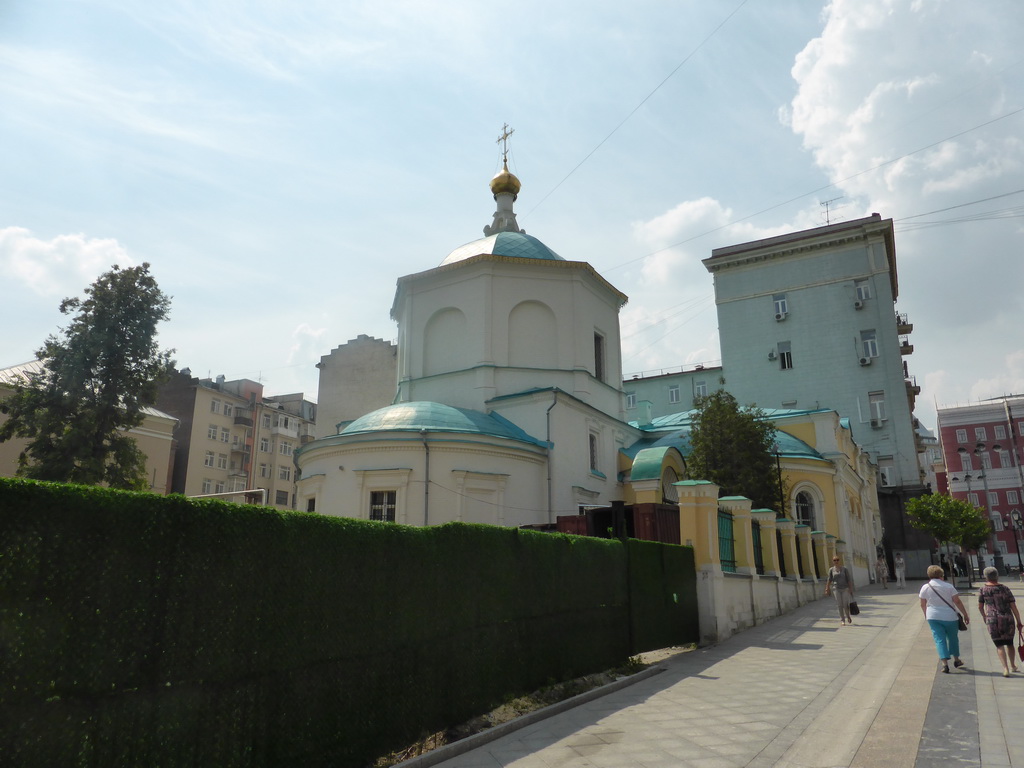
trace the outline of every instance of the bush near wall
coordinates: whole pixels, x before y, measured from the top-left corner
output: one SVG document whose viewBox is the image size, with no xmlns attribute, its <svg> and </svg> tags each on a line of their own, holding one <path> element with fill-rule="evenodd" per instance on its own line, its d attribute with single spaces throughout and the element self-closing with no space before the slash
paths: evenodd
<svg viewBox="0 0 1024 768">
<path fill-rule="evenodd" d="M 360 766 L 427 733 L 462 721 L 508 698 L 544 684 L 615 666 L 637 651 L 697 640 L 695 580 L 691 549 L 641 542 L 621 542 L 458 524 L 423 529 L 223 503 L 0 478 L 0 752 L 8 764 L 23 766 Z"/>
</svg>

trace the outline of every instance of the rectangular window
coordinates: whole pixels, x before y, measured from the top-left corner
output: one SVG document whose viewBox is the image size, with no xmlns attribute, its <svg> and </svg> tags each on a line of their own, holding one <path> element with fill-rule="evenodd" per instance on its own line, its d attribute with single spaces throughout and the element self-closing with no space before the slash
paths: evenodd
<svg viewBox="0 0 1024 768">
<path fill-rule="evenodd" d="M 785 316 L 788 312 L 788 303 L 785 293 L 773 295 L 773 299 L 774 311 L 777 318 Z"/>
<path fill-rule="evenodd" d="M 311 513 L 316 511 L 316 501 L 315 497 L 311 497 L 307 499 L 306 506 L 306 511 Z"/>
<path fill-rule="evenodd" d="M 289 494 L 287 490 L 277 490 L 275 497 L 275 505 L 280 506 L 288 506 L 289 498 Z"/>
<path fill-rule="evenodd" d="M 290 456 L 293 452 L 293 447 L 291 443 L 283 441 L 278 445 L 279 453 L 282 455 Z"/>
<path fill-rule="evenodd" d="M 636 407 L 636 396 L 635 392 L 626 393 L 625 400 L 625 405 L 626 409 L 632 409 Z"/>
<path fill-rule="evenodd" d="M 219 430 L 217 425 L 212 425 L 212 424 L 208 426 L 208 430 L 207 435 L 209 440 L 215 440 L 218 438 L 218 434 Z"/>
<path fill-rule="evenodd" d="M 968 495 L 968 502 L 975 507 L 979 507 L 979 495 L 975 492 L 969 492 Z"/>
<path fill-rule="evenodd" d="M 1017 431 L 1018 436 L 1024 436 L 1024 421 L 1018 423 L 1018 433 Z"/>
<path fill-rule="evenodd" d="M 791 348 L 791 344 L 788 340 L 784 342 L 779 342 L 777 346 L 777 351 L 780 362 L 780 370 L 793 369 L 793 361 Z"/>
<path fill-rule="evenodd" d="M 590 432 L 589 437 L 589 457 L 590 469 L 593 473 L 599 471 L 598 460 L 598 438 L 596 434 Z"/>
<path fill-rule="evenodd" d="M 228 458 L 226 454 L 217 454 L 217 467 L 220 469 L 227 469 L 228 463 Z"/>
<path fill-rule="evenodd" d="M 1004 425 L 995 425 L 994 428 L 994 439 L 1006 439 L 1006 431 Z"/>
<path fill-rule="evenodd" d="M 870 285 L 868 279 L 860 279 L 855 281 L 856 299 L 863 301 L 871 298 Z"/>
<path fill-rule="evenodd" d="M 204 478 L 202 482 L 202 494 L 208 494 L 212 492 L 212 482 L 209 478 Z"/>
<path fill-rule="evenodd" d="M 391 490 L 389 491 L 371 491 L 370 496 L 370 520 L 393 522 L 395 521 L 397 491 Z"/>
<path fill-rule="evenodd" d="M 694 388 L 695 395 L 700 397 L 707 396 L 707 386 L 706 381 L 696 381 Z"/>
<path fill-rule="evenodd" d="M 886 419 L 885 406 L 885 397 L 883 391 L 869 392 L 869 402 L 870 418 L 874 421 L 882 422 Z"/>
<path fill-rule="evenodd" d="M 670 385 L 668 390 L 669 402 L 674 404 L 680 402 L 680 388 L 678 384 L 674 385 Z"/>
<path fill-rule="evenodd" d="M 1018 490 L 1007 490 L 1007 501 L 1009 505 L 1015 505 L 1019 503 Z"/>
<path fill-rule="evenodd" d="M 1001 517 L 996 514 L 990 516 L 994 532 L 1000 532 L 1004 530 L 1004 529 Z"/>
<path fill-rule="evenodd" d="M 271 426 L 271 417 L 268 413 L 262 416 L 262 423 L 263 427 L 269 429 Z"/>
<path fill-rule="evenodd" d="M 259 476 L 262 478 L 269 478 L 271 475 L 271 471 L 270 466 L 266 463 L 260 463 L 259 468 Z"/>
<path fill-rule="evenodd" d="M 227 444 L 230 440 L 230 430 L 226 428 L 221 428 L 220 435 L 220 441 Z"/>
<path fill-rule="evenodd" d="M 211 402 L 211 407 L 210 409 L 212 413 L 220 413 L 221 409 L 221 401 L 217 399 L 213 399 Z"/>
<path fill-rule="evenodd" d="M 960 454 L 961 463 L 962 467 L 962 471 L 966 472 L 970 472 L 972 469 L 972 464 L 971 459 L 969 454 L 965 452 Z"/>
<path fill-rule="evenodd" d="M 204 466 L 209 467 L 214 466 L 215 457 L 214 452 L 210 451 L 206 451 L 204 459 Z"/>
<path fill-rule="evenodd" d="M 603 335 L 595 332 L 594 337 L 594 349 L 595 377 L 601 381 L 605 381 L 605 340 Z"/>
<path fill-rule="evenodd" d="M 291 481 L 291 467 L 285 465 L 279 466 L 279 479 L 286 481 Z"/>
<path fill-rule="evenodd" d="M 975 439 L 979 441 L 984 441 L 987 439 L 987 435 L 985 427 L 976 427 L 974 431 L 975 431 Z"/>
<path fill-rule="evenodd" d="M 223 406 L 223 412 L 224 416 L 228 417 L 232 416 L 232 406 L 226 402 Z"/>
<path fill-rule="evenodd" d="M 962 444 L 967 442 L 967 433 L 966 429 L 956 429 L 956 438 L 957 442 Z"/>
<path fill-rule="evenodd" d="M 999 501 L 998 492 L 994 492 L 990 491 L 988 494 L 988 505 L 990 510 L 993 510 L 999 506 Z"/>
<path fill-rule="evenodd" d="M 259 448 L 261 452 L 270 452 L 270 443 L 268 438 L 260 438 L 259 444 Z"/>
<path fill-rule="evenodd" d="M 991 455 L 987 451 L 979 453 L 980 460 L 982 469 L 988 470 L 992 469 Z"/>
<path fill-rule="evenodd" d="M 862 356 L 868 358 L 878 357 L 878 351 L 876 333 L 874 329 L 861 331 Z"/>
<path fill-rule="evenodd" d="M 226 489 L 226 485 L 224 481 L 217 481 L 214 487 L 216 493 L 224 493 Z"/>
</svg>

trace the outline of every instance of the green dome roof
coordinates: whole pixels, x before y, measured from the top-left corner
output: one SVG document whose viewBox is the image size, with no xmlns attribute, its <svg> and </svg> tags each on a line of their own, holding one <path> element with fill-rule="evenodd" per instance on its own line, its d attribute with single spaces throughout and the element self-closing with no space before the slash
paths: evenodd
<svg viewBox="0 0 1024 768">
<path fill-rule="evenodd" d="M 511 422 L 497 414 L 488 414 L 429 401 L 420 401 L 392 405 L 376 410 L 353 421 L 341 431 L 340 435 L 351 435 L 393 431 L 476 434 L 509 439 L 543 446 L 543 441 L 537 440 Z"/>
<path fill-rule="evenodd" d="M 441 264 L 445 265 L 468 259 L 481 254 L 491 254 L 514 258 L 522 258 L 561 261 L 565 260 L 538 239 L 522 232 L 510 231 L 503 231 L 490 236 L 462 245 L 451 252 Z"/>
</svg>

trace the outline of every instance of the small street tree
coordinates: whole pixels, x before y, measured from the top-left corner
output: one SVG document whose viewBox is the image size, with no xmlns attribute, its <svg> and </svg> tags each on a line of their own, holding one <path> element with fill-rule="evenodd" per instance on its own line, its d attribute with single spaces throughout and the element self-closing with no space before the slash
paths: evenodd
<svg viewBox="0 0 1024 768">
<path fill-rule="evenodd" d="M 159 351 L 155 342 L 158 323 L 168 317 L 170 302 L 149 272 L 149 264 L 121 270 L 116 264 L 85 290 L 86 299 L 66 298 L 59 306 L 61 314 L 77 313 L 60 338 L 51 335 L 36 355 L 44 367 L 24 384 L 16 384 L 12 395 L 0 402 L 0 411 L 10 417 L 0 428 L 0 442 L 17 437 L 28 441 L 19 458 L 19 474 L 35 479 L 96 484 L 125 489 L 145 489 L 145 456 L 127 432 L 143 422 L 143 407 L 154 404 L 158 387 L 172 365 L 171 351 Z"/>
<path fill-rule="evenodd" d="M 754 507 L 782 511 L 781 487 L 773 452 L 776 429 L 755 406 L 741 408 L 733 396 L 722 389 L 709 395 L 697 398 L 690 436 L 692 450 L 687 460 L 688 475 L 692 478 L 709 480 L 719 485 L 723 496 L 741 495 L 751 499 Z"/>
<path fill-rule="evenodd" d="M 941 543 L 945 542 L 959 546 L 964 551 L 975 551 L 984 544 L 991 534 L 990 524 L 982 515 L 982 510 L 967 502 L 944 495 L 935 493 L 911 499 L 906 503 L 906 511 L 912 525 L 931 534 Z"/>
</svg>

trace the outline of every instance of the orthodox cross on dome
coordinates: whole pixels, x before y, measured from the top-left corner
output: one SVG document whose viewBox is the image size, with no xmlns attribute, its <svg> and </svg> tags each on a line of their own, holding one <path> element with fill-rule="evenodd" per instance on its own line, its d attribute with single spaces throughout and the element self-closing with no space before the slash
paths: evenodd
<svg viewBox="0 0 1024 768">
<path fill-rule="evenodd" d="M 514 132 L 514 129 L 510 129 L 506 122 L 503 126 L 502 135 L 497 139 L 496 143 L 501 143 L 503 146 L 502 151 L 503 159 L 503 163 L 507 168 L 507 153 L 508 155 L 507 144 L 508 140 Z"/>
</svg>

